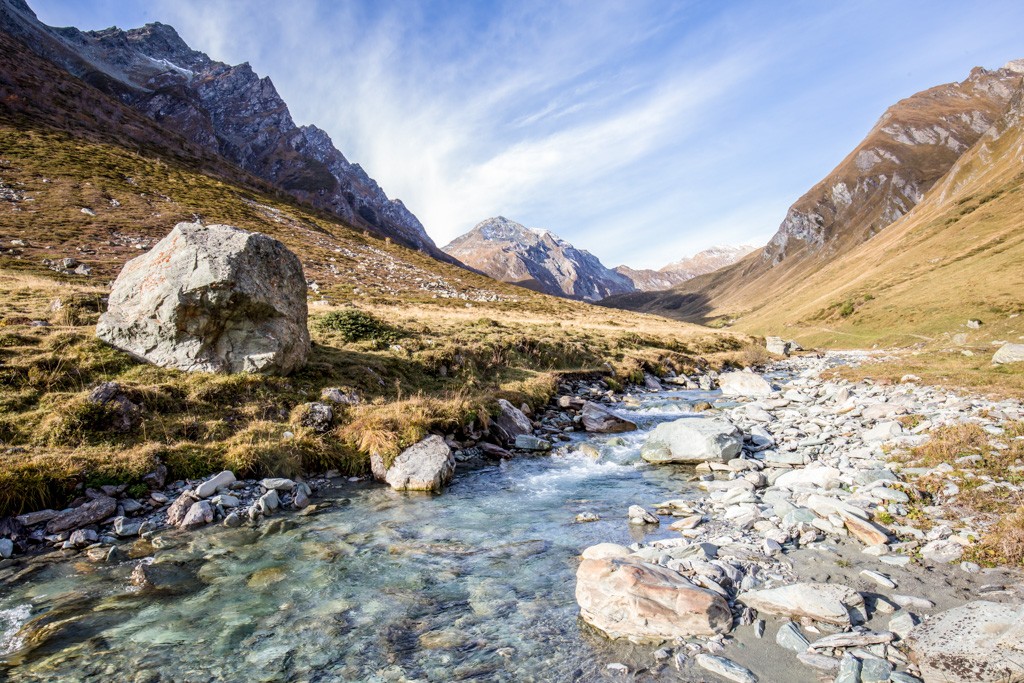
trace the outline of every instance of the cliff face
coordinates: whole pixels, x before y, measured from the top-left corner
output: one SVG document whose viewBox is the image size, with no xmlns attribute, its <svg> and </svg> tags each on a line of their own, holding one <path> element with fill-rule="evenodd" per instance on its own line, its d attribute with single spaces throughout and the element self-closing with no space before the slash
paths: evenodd
<svg viewBox="0 0 1024 683">
<path fill-rule="evenodd" d="M 438 257 L 444 258 L 415 216 L 398 200 L 391 200 L 374 180 L 337 150 L 326 133 L 314 126 L 297 126 L 269 78 L 261 78 L 246 64 L 230 66 L 191 49 L 171 26 L 155 23 L 129 30 L 115 28 L 84 32 L 74 28 L 52 28 L 41 23 L 22 0 L 0 0 L 0 28 L 55 65 L 147 116 L 173 132 L 317 208 L 331 212 L 342 219 Z"/>
<path fill-rule="evenodd" d="M 669 264 L 658 270 L 644 269 L 634 269 L 624 265 L 616 267 L 615 271 L 629 278 L 637 291 L 657 291 L 669 289 L 700 275 L 710 273 L 734 263 L 757 248 L 750 246 L 717 246 L 701 251 L 694 255 Z"/>
<path fill-rule="evenodd" d="M 632 291 L 632 282 L 624 276 L 605 267 L 595 255 L 579 249 L 546 230 L 530 229 L 503 217 L 495 217 L 484 221 L 443 248 L 445 252 L 464 263 L 496 279 L 550 294 L 589 301 L 596 301 L 611 295 Z"/>
</svg>

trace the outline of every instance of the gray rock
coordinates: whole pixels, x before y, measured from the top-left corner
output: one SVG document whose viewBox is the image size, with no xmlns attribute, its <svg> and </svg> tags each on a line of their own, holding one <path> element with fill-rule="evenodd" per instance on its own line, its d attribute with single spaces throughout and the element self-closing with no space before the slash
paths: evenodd
<svg viewBox="0 0 1024 683">
<path fill-rule="evenodd" d="M 280 507 L 280 499 L 276 489 L 271 489 L 267 491 L 257 499 L 256 504 L 260 512 L 264 515 L 269 515 Z"/>
<path fill-rule="evenodd" d="M 117 509 L 117 501 L 109 496 L 100 496 L 77 507 L 64 510 L 49 520 L 46 527 L 46 534 L 53 534 L 78 528 L 99 522 L 114 515 Z"/>
<path fill-rule="evenodd" d="M 721 374 L 717 380 L 724 396 L 761 397 L 769 396 L 772 392 L 771 385 L 759 375 L 748 372 L 732 372 Z"/>
<path fill-rule="evenodd" d="M 946 564 L 959 561 L 963 554 L 964 550 L 964 546 L 954 541 L 942 539 L 936 539 L 924 545 L 920 551 L 922 557 L 930 562 L 938 564 Z"/>
<path fill-rule="evenodd" d="M 518 436 L 532 434 L 532 424 L 528 417 L 520 410 L 504 399 L 498 399 L 499 413 L 491 425 L 492 429 L 503 442 L 507 445 L 513 444 Z"/>
<path fill-rule="evenodd" d="M 798 653 L 805 652 L 808 648 L 810 644 L 797 625 L 791 621 L 786 621 L 779 629 L 776 636 L 776 643 L 785 648 Z"/>
<path fill-rule="evenodd" d="M 224 526 L 233 528 L 241 525 L 242 521 L 241 516 L 236 512 L 232 512 L 227 514 L 223 522 Z"/>
<path fill-rule="evenodd" d="M 17 521 L 24 526 L 29 527 L 49 521 L 59 514 L 58 511 L 47 509 L 23 514 L 16 517 Z"/>
<path fill-rule="evenodd" d="M 735 426 L 725 420 L 705 418 L 682 418 L 674 421 L 662 423 L 652 430 L 641 451 L 641 456 L 649 462 L 661 464 L 666 463 L 675 463 L 694 464 L 704 462 L 726 462 L 740 454 L 742 447 L 742 435 Z"/>
<path fill-rule="evenodd" d="M 405 450 L 395 459 L 385 476 L 385 480 L 394 490 L 416 490 L 440 492 L 453 478 L 456 464 L 452 451 L 443 438 L 437 435 L 432 435 Z"/>
<path fill-rule="evenodd" d="M 516 437 L 514 443 L 514 447 L 521 450 L 536 451 L 547 451 L 551 449 L 551 442 L 532 435 L 522 434 Z"/>
<path fill-rule="evenodd" d="M 889 683 L 893 667 L 889 661 L 879 658 L 867 658 L 862 661 L 861 668 L 861 683 Z"/>
<path fill-rule="evenodd" d="M 637 505 L 630 505 L 627 515 L 631 524 L 640 525 L 648 524 L 655 525 L 659 524 L 660 520 L 657 516 L 646 510 L 642 507 Z"/>
<path fill-rule="evenodd" d="M 839 669 L 835 678 L 834 683 L 860 683 L 861 668 L 861 664 L 860 660 L 848 653 L 844 653 L 840 660 Z"/>
<path fill-rule="evenodd" d="M 827 672 L 838 672 L 840 665 L 840 661 L 833 657 L 827 656 L 812 652 L 804 652 L 796 654 L 799 661 L 808 666 Z"/>
<path fill-rule="evenodd" d="M 770 353 L 778 355 L 789 356 L 792 349 L 791 344 L 780 337 L 773 337 L 771 336 L 766 338 L 766 350 Z"/>
<path fill-rule="evenodd" d="M 192 504 L 188 511 L 180 522 L 179 527 L 185 529 L 194 529 L 206 525 L 213 521 L 214 517 L 214 510 L 212 506 L 208 501 L 202 500 Z"/>
<path fill-rule="evenodd" d="M 113 528 L 115 535 L 122 538 L 138 536 L 142 525 L 142 521 L 132 520 L 122 516 L 119 516 L 113 520 Z"/>
<path fill-rule="evenodd" d="M 997 350 L 992 359 L 992 364 L 1004 364 L 1024 362 L 1024 344 L 1010 343 L 1006 343 Z"/>
<path fill-rule="evenodd" d="M 112 288 L 107 311 L 100 317 L 96 336 L 135 357 L 160 366 L 192 371 L 286 374 L 303 366 L 311 346 L 307 325 L 306 283 L 300 260 L 277 240 L 229 226 L 180 223 L 148 252 L 126 263 Z"/>
<path fill-rule="evenodd" d="M 200 499 L 190 490 L 185 490 L 179 496 L 171 505 L 167 511 L 167 523 L 171 526 L 178 526 L 185 517 L 192 505 Z"/>
<path fill-rule="evenodd" d="M 886 631 L 879 632 L 865 631 L 850 631 L 826 636 L 815 641 L 808 649 L 812 650 L 841 648 L 862 647 L 882 643 L 890 643 L 893 639 L 893 633 Z"/>
<path fill-rule="evenodd" d="M 279 477 L 275 478 L 266 478 L 260 481 L 261 487 L 266 491 L 273 490 L 287 492 L 292 491 L 296 485 L 294 481 L 290 479 Z"/>
<path fill-rule="evenodd" d="M 697 665 L 730 681 L 737 683 L 757 683 L 758 679 L 755 673 L 726 658 L 702 653 L 695 656 L 695 661 Z"/>
<path fill-rule="evenodd" d="M 235 482 L 236 478 L 233 472 L 226 470 L 215 475 L 197 486 L 194 494 L 200 498 L 209 498 L 214 495 L 219 491 L 226 488 Z"/>
<path fill-rule="evenodd" d="M 308 427 L 319 433 L 325 433 L 330 430 L 334 417 L 333 410 L 329 404 L 318 402 L 314 402 L 306 404 L 300 423 L 303 427 Z"/>
<path fill-rule="evenodd" d="M 848 627 L 852 624 L 851 611 L 863 609 L 864 603 L 862 596 L 851 588 L 840 584 L 806 583 L 799 583 L 781 587 L 757 591 L 750 591 L 739 595 L 737 600 L 747 606 L 767 614 L 777 614 L 792 617 L 806 617 L 814 620 Z"/>
<path fill-rule="evenodd" d="M 78 548 L 82 548 L 90 544 L 94 543 L 98 540 L 98 536 L 97 532 L 91 529 L 79 529 L 71 533 L 67 543 L 69 547 Z"/>
<path fill-rule="evenodd" d="M 7 538 L 2 538 L 0 541 L 0 558 L 7 559 L 13 556 L 14 550 L 14 545 L 13 541 Z"/>
<path fill-rule="evenodd" d="M 906 639 L 911 658 L 919 667 L 925 681 L 941 681 L 945 683 L 992 683 L 1024 680 L 1024 607 L 984 601 L 975 601 L 946 611 L 934 616 L 914 629 Z"/>
<path fill-rule="evenodd" d="M 910 612 L 900 610 L 891 617 L 888 626 L 889 630 L 897 635 L 904 640 L 920 622 L 916 615 Z"/>
<path fill-rule="evenodd" d="M 589 401 L 584 404 L 582 411 L 582 418 L 584 427 L 588 432 L 603 433 L 619 433 L 637 430 L 637 425 L 633 422 L 617 416 L 601 405 Z"/>
</svg>

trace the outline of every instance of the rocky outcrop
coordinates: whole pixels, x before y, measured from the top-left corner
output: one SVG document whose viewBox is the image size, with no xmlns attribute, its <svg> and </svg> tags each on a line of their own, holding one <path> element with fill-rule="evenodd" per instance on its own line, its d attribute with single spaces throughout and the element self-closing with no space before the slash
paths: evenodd
<svg viewBox="0 0 1024 683">
<path fill-rule="evenodd" d="M 303 366 L 311 344 L 307 328 L 306 284 L 300 260 L 277 240 L 228 226 L 181 223 L 147 253 L 128 262 L 113 285 L 107 310 L 97 325 L 97 337 L 138 358 L 157 365 L 191 371 L 287 374 Z"/>
<path fill-rule="evenodd" d="M 611 295 L 632 291 L 634 287 L 628 278 L 605 267 L 596 256 L 584 250 L 579 249 L 547 230 L 529 228 L 501 216 L 482 221 L 470 231 L 442 248 L 445 252 L 464 263 L 498 280 L 519 285 L 549 294 L 588 301 L 596 301 Z"/>
<path fill-rule="evenodd" d="M 911 659 L 920 667 L 925 683 L 999 683 L 1024 681 L 1024 607 L 1001 604 L 987 601 L 975 601 L 940 613 L 914 629 L 907 638 Z"/>
<path fill-rule="evenodd" d="M 671 422 L 659 424 L 651 433 L 647 441 L 642 448 L 641 455 L 645 461 L 661 464 L 671 463 L 694 464 L 708 462 L 724 462 L 739 455 L 743 442 L 741 432 L 733 425 L 725 420 L 686 417 Z"/>
<path fill-rule="evenodd" d="M 440 436 L 432 435 L 406 449 L 398 456 L 387 470 L 384 479 L 394 490 L 432 491 L 439 492 L 450 482 L 454 475 L 456 463 L 451 449 Z"/>
<path fill-rule="evenodd" d="M 586 553 L 577 571 L 576 598 L 580 606 L 582 619 L 612 638 L 623 638 L 636 642 L 656 642 L 673 638 L 725 633 L 732 629 L 732 616 L 728 604 L 721 595 L 697 586 L 676 572 L 626 556 L 618 556 L 608 553 Z"/>
<path fill-rule="evenodd" d="M 634 269 L 624 265 L 617 266 L 614 270 L 629 279 L 637 291 L 656 291 L 669 289 L 700 275 L 707 274 L 732 264 L 756 249 L 756 247 L 744 245 L 740 246 L 717 246 L 701 251 L 694 255 L 669 264 L 658 270 L 644 269 Z"/>
<path fill-rule="evenodd" d="M 27 5 L 16 0 L 1 0 L 0 5 L 0 28 L 24 43 L 33 52 L 204 149 L 215 151 L 220 157 L 309 204 L 329 212 L 358 227 L 365 228 L 416 249 L 444 258 L 413 214 L 398 200 L 391 200 L 373 179 L 336 149 L 326 132 L 314 126 L 297 126 L 271 80 L 255 73 L 248 63 L 230 66 L 190 48 L 171 26 L 155 22 L 136 29 L 111 28 L 95 31 L 49 27 L 41 23 Z"/>
</svg>

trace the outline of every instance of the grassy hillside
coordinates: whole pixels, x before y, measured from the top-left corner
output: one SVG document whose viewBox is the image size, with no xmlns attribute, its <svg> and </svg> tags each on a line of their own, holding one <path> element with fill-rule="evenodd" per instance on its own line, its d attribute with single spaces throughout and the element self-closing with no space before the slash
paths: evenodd
<svg viewBox="0 0 1024 683">
<path fill-rule="evenodd" d="M 23 119 L 0 120 L 0 300 L 0 444 L 6 450 L 0 476 L 0 515 L 66 502 L 78 483 L 137 482 L 160 461 L 170 468 L 172 477 L 197 477 L 227 467 L 243 475 L 291 474 L 335 468 L 349 473 L 364 473 L 371 450 L 392 455 L 433 429 L 471 441 L 487 423 L 498 396 L 537 407 L 549 399 L 562 372 L 614 372 L 607 380 L 613 388 L 641 376 L 641 371 L 685 370 L 708 358 L 717 363 L 741 358 L 747 338 L 644 315 L 610 311 L 505 285 L 372 236 L 286 200 L 192 171 L 186 160 L 172 160 L 47 128 L 33 128 Z M 123 263 L 164 236 L 177 221 L 200 219 L 263 232 L 281 240 L 299 255 L 310 283 L 310 310 L 314 347 L 308 368 L 290 378 L 190 374 L 143 365 L 94 339 L 94 328 L 110 284 Z M 327 386 L 354 391 L 363 399 L 358 406 L 338 409 L 333 431 L 321 435 L 301 426 L 303 404 L 317 399 Z M 142 408 L 141 419 L 130 431 L 118 431 L 110 414 L 85 400 L 93 386 L 112 379 Z M 91 267 L 91 275 L 61 275 L 44 264 L 70 257 Z M 369 315 L 368 324 L 350 325 L 354 310 Z"/>
</svg>

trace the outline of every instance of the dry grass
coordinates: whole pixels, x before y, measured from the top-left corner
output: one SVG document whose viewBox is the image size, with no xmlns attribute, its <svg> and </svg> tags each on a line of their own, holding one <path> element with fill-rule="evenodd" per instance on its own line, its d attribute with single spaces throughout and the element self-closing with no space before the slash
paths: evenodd
<svg viewBox="0 0 1024 683">
<path fill-rule="evenodd" d="M 956 350 L 930 346 L 924 350 L 899 352 L 895 360 L 869 363 L 856 367 L 845 367 L 838 370 L 836 375 L 854 382 L 867 378 L 882 382 L 898 383 L 905 374 L 917 375 L 924 384 L 985 395 L 997 399 L 1024 397 L 1024 364 L 993 365 L 990 361 L 993 346 L 980 347 L 974 356 L 966 356 Z"/>
</svg>

